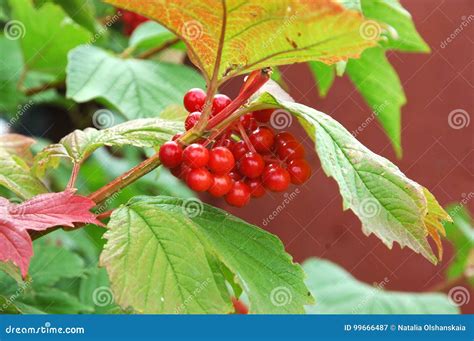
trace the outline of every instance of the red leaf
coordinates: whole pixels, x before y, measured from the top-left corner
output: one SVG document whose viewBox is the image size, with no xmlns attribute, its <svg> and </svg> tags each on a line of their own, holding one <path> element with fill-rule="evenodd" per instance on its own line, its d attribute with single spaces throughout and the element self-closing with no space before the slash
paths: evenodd
<svg viewBox="0 0 474 341">
<path fill-rule="evenodd" d="M 75 195 L 73 191 L 63 191 L 65 192 L 41 194 L 21 204 L 13 204 L 4 198 L 0 198 L 0 261 L 6 262 L 11 261 L 20 268 L 23 277 L 27 275 L 30 260 L 33 254 L 32 242 L 27 230 L 33 230 L 40 231 L 55 226 L 72 226 L 76 223 L 90 223 L 99 225 L 103 225 L 90 210 L 95 204 L 93 201 L 85 197 Z"/>
<path fill-rule="evenodd" d="M 73 191 L 63 191 L 65 192 L 41 194 L 23 203 L 17 205 L 13 204 L 9 204 L 7 208 L 7 213 L 13 220 L 16 227 L 32 230 L 43 230 L 53 226 L 73 226 L 73 223 L 90 223 L 100 225 L 103 224 L 96 219 L 95 215 L 89 211 L 95 204 L 93 201 L 86 197 L 75 195 Z"/>
<path fill-rule="evenodd" d="M 12 223 L 7 221 L 2 217 L 0 220 L 0 261 L 5 262 L 10 261 L 19 267 L 24 278 L 27 274 L 30 260 L 33 254 L 32 241 L 27 231 L 25 230 L 15 228 Z"/>
</svg>

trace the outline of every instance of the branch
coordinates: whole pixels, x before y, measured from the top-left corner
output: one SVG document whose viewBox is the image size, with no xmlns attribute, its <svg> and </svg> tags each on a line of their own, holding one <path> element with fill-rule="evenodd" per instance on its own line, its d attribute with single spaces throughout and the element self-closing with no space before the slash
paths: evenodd
<svg viewBox="0 0 474 341">
<path fill-rule="evenodd" d="M 174 39 L 163 44 L 163 45 L 152 48 L 136 56 L 136 58 L 141 59 L 147 59 L 160 52 L 172 46 L 180 41 L 180 38 L 176 38 Z"/>
</svg>

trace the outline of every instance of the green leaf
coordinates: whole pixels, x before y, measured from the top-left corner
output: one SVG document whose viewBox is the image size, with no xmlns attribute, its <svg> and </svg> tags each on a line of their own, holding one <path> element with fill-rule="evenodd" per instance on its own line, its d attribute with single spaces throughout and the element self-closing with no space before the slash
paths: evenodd
<svg viewBox="0 0 474 341">
<path fill-rule="evenodd" d="M 89 32 L 68 19 L 60 7 L 52 3 L 47 3 L 37 10 L 33 7 L 30 0 L 10 0 L 10 4 L 12 8 L 13 19 L 19 21 L 19 28 L 23 30 L 20 40 L 23 52 L 23 58 L 27 69 L 48 73 L 53 75 L 57 78 L 63 78 L 67 62 L 67 54 L 69 50 L 78 45 L 88 42 L 91 36 Z"/>
<path fill-rule="evenodd" d="M 33 175 L 29 166 L 25 161 L 18 156 L 9 153 L 3 149 L 0 149 L 0 185 L 5 187 L 10 190 L 23 199 L 28 199 L 36 195 L 47 192 L 46 188 L 37 177 Z"/>
<path fill-rule="evenodd" d="M 124 308 L 131 307 L 140 313 L 227 313 L 231 311 L 230 298 L 224 300 L 219 289 L 223 283 L 218 283 L 208 262 L 205 249 L 196 235 L 195 226 L 182 215 L 177 215 L 162 209 L 151 200 L 140 197 L 127 206 L 123 206 L 114 212 L 108 225 L 109 231 L 103 236 L 108 240 L 101 257 L 101 265 L 106 267 L 110 278 L 116 302 Z"/>
<path fill-rule="evenodd" d="M 110 288 L 107 272 L 104 268 L 92 268 L 87 274 L 85 278 L 81 279 L 79 294 L 80 301 L 89 306 L 94 307 L 95 313 L 101 314 L 110 313 L 119 309 L 119 308 L 114 302 L 114 296 Z"/>
<path fill-rule="evenodd" d="M 196 313 L 229 312 L 230 298 L 228 292 L 225 299 L 222 288 L 225 268 L 232 272 L 236 281 L 249 295 L 251 313 L 302 313 L 304 304 L 312 304 L 312 299 L 303 282 L 303 273 L 300 267 L 292 262 L 290 256 L 284 252 L 283 245 L 276 237 L 221 210 L 192 199 L 188 200 L 161 196 L 159 197 L 137 197 L 113 213 L 106 236 L 108 241 L 101 257 L 101 264 L 107 268 L 116 297 L 117 302 L 122 306 L 130 305 L 139 310 L 157 313 L 176 312 L 176 307 L 182 307 L 181 312 Z M 206 280 L 208 284 L 188 305 L 182 306 L 188 294 Z M 131 263 L 130 258 L 140 262 L 143 266 L 137 267 Z M 218 271 L 215 262 L 223 263 L 225 267 Z M 148 309 L 145 303 L 145 297 L 148 297 Z M 151 289 L 149 296 L 142 294 Z M 164 302 L 160 302 L 160 297 L 164 297 Z"/>
<path fill-rule="evenodd" d="M 390 283 L 390 279 L 386 277 L 374 286 L 358 281 L 349 273 L 339 266 L 324 259 L 311 258 L 303 263 L 303 267 L 308 277 L 306 283 L 310 290 L 317 300 L 317 305 L 307 307 L 307 313 L 312 314 L 458 314 L 459 310 L 444 293 L 416 293 L 389 291 L 384 288 Z"/>
<path fill-rule="evenodd" d="M 176 37 L 174 34 L 159 24 L 153 21 L 147 21 L 142 24 L 135 29 L 130 37 L 129 43 L 129 47 L 133 47 L 135 49 L 149 49 L 154 47 L 161 46 L 166 43 L 174 40 Z"/>
<path fill-rule="evenodd" d="M 21 50 L 18 40 L 11 40 L 0 34 L 0 51 L 2 51 L 2 56 L 0 64 L 0 112 L 14 111 L 18 110 L 17 105 L 24 99 L 24 95 L 18 90 L 17 86 L 23 66 Z"/>
<path fill-rule="evenodd" d="M 385 51 L 381 48 L 372 48 L 364 51 L 360 59 L 353 59 L 348 62 L 347 68 L 347 72 L 351 80 L 362 95 L 367 103 L 373 111 L 372 116 L 377 117 L 390 139 L 398 157 L 402 156 L 401 137 L 401 108 L 406 102 L 404 91 L 396 72 L 388 61 L 385 56 Z"/>
<path fill-rule="evenodd" d="M 80 46 L 69 53 L 69 61 L 67 69 L 67 97 L 81 103 L 96 99 L 103 99 L 119 110 L 128 119 L 154 117 L 171 104 L 182 103 L 182 97 L 189 88 L 196 87 L 203 87 L 202 79 L 195 71 L 187 66 L 162 63 L 152 61 L 131 59 L 123 59 L 113 55 L 99 48 L 90 46 Z"/>
<path fill-rule="evenodd" d="M 97 24 L 94 15 L 94 8 L 91 4 L 89 0 L 83 1 L 85 0 L 42 0 L 47 1 L 53 2 L 62 7 L 63 10 L 78 24 L 82 26 L 92 33 L 96 33 Z"/>
<path fill-rule="evenodd" d="M 59 143 L 48 146 L 35 156 L 35 160 L 34 171 L 38 176 L 42 176 L 47 168 L 52 167 L 57 167 L 61 158 L 67 159 L 76 164 L 80 164 L 96 150 L 101 147 L 106 146 L 118 146 L 131 145 L 136 147 L 151 148 L 159 145 L 171 139 L 173 135 L 184 130 L 182 122 L 168 120 L 157 118 L 150 118 L 148 119 L 139 119 L 123 123 L 106 129 L 100 130 L 93 128 L 87 128 L 84 130 L 76 130 L 62 138 Z M 99 111 L 95 118 L 98 122 L 103 120 L 109 122 L 113 117 L 111 112 L 107 110 Z"/>
<path fill-rule="evenodd" d="M 49 288 L 46 290 L 37 292 L 33 295 L 29 295 L 21 299 L 21 303 L 31 306 L 40 311 L 49 314 L 68 314 L 89 313 L 93 311 L 92 307 L 86 305 L 80 302 L 78 298 L 68 293 L 55 288 Z M 33 313 L 32 311 L 27 313 Z"/>
<path fill-rule="evenodd" d="M 208 80 L 213 78 L 215 64 L 218 63 L 215 78 L 218 80 L 249 72 L 263 67 L 315 60 L 331 63 L 344 60 L 350 57 L 356 57 L 366 48 L 374 45 L 377 41 L 363 39 L 358 30 L 364 20 L 359 12 L 346 10 L 338 3 L 331 1 L 318 2 L 264 1 L 253 0 L 249 1 L 231 0 L 218 2 L 211 0 L 192 0 L 184 4 L 169 0 L 164 1 L 152 0 L 145 3 L 128 0 L 106 0 L 111 4 L 140 13 L 157 21 L 182 38 L 188 46 L 189 56 L 200 69 Z M 188 8 L 199 8 L 195 11 L 189 11 Z"/>
<path fill-rule="evenodd" d="M 474 226 L 472 218 L 469 212 L 464 206 L 472 195 L 471 191 L 468 198 L 467 196 L 461 203 L 456 204 L 452 204 L 447 207 L 447 211 L 453 219 L 453 223 L 444 224 L 447 232 L 447 237 L 453 245 L 455 250 L 455 256 L 453 260 L 450 264 L 447 270 L 447 275 L 449 279 L 456 279 L 462 276 L 468 278 L 471 284 L 474 285 Z"/>
<path fill-rule="evenodd" d="M 335 70 L 334 66 L 325 64 L 321 62 L 311 62 L 307 62 L 312 72 L 319 90 L 319 95 L 322 97 L 326 97 L 326 96 L 334 81 L 335 77 Z"/>
<path fill-rule="evenodd" d="M 372 232 L 390 248 L 394 241 L 399 243 L 402 247 L 406 246 L 419 253 L 436 265 L 437 260 L 427 240 L 429 232 L 425 222 L 426 214 L 433 214 L 433 205 L 428 206 L 426 194 L 423 187 L 408 178 L 390 161 L 372 152 L 355 139 L 343 126 L 326 114 L 300 104 L 278 100 L 267 93 L 249 105 L 248 111 L 272 107 L 281 107 L 296 115 L 302 122 L 305 129 L 314 140 L 316 145 L 316 150 L 320 158 L 323 169 L 327 175 L 334 178 L 338 184 L 343 200 L 343 209 L 350 209 L 358 216 L 362 223 L 363 232 L 369 236 Z"/>
<path fill-rule="evenodd" d="M 34 255 L 30 266 L 29 275 L 34 279 L 33 283 L 33 287 L 52 286 L 60 279 L 78 277 L 82 275 L 84 266 L 83 260 L 77 255 L 67 250 L 62 247 L 58 247 L 39 242 L 36 242 L 34 246 Z"/>
<path fill-rule="evenodd" d="M 396 32 L 392 34 L 387 35 L 387 42 L 382 41 L 382 45 L 386 48 L 412 52 L 429 52 L 430 49 L 423 39 L 418 33 L 409 12 L 402 7 L 398 0 L 361 0 L 362 8 L 362 12 L 366 18 L 374 19 L 387 24 L 391 26 Z"/>
</svg>

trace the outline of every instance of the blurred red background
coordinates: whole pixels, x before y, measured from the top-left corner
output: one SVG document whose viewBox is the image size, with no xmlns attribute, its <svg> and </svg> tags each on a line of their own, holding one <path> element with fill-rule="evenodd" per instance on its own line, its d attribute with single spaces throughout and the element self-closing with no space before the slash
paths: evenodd
<svg viewBox="0 0 474 341">
<path fill-rule="evenodd" d="M 407 0 L 401 2 L 412 15 L 419 31 L 432 49 L 431 54 L 389 53 L 388 57 L 398 72 L 408 100 L 402 112 L 402 139 L 404 151 L 403 159 L 397 160 L 389 142 L 378 122 L 372 122 L 357 138 L 373 151 L 395 162 L 407 176 L 424 185 L 433 192 L 443 206 L 453 202 L 459 202 L 473 190 L 473 123 L 461 129 L 452 129 L 448 123 L 448 114 L 456 109 L 462 109 L 471 115 L 473 111 L 473 42 L 474 22 L 469 23 L 444 49 L 441 44 L 473 12 L 474 4 L 472 0 Z M 314 173 L 310 181 L 300 188 L 300 194 L 275 219 L 265 226 L 263 222 L 286 198 L 280 194 L 267 195 L 264 199 L 253 200 L 247 208 L 230 210 L 235 214 L 278 235 L 283 241 L 288 251 L 298 263 L 315 256 L 331 260 L 342 266 L 360 280 L 369 283 L 381 282 L 386 276 L 389 280 L 386 289 L 417 292 L 432 290 L 445 282 L 445 270 L 454 255 L 449 243 L 444 243 L 445 253 L 443 261 L 436 266 L 408 249 L 401 250 L 397 243 L 391 251 L 375 236 L 366 237 L 362 232 L 359 221 L 351 211 L 342 212 L 342 202 L 335 181 L 324 176 L 311 141 L 306 137 L 305 144 Z M 371 115 L 371 111 L 346 77 L 337 79 L 326 99 L 318 98 L 313 77 L 305 65 L 294 65 L 282 69 L 284 78 L 295 100 L 329 114 L 340 122 L 350 131 L 355 130 Z M 241 83 L 225 85 L 224 92 L 235 96 Z M 469 303 L 461 307 L 464 313 L 474 313 L 474 295 Z M 305 138 L 302 129 L 294 122 L 290 130 Z M 222 206 L 222 201 L 206 197 L 206 201 Z M 466 206 L 473 212 L 474 204 L 472 199 Z"/>
</svg>

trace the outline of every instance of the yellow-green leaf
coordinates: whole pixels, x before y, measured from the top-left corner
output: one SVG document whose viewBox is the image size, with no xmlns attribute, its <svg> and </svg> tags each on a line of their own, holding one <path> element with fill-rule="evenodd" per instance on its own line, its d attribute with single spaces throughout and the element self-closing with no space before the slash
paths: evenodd
<svg viewBox="0 0 474 341">
<path fill-rule="evenodd" d="M 362 15 L 356 11 L 344 8 L 338 1 L 332 0 L 307 1 L 299 0 L 280 0 L 270 1 L 252 0 L 248 1 L 234 0 L 190 0 L 185 2 L 168 0 L 150 0 L 145 2 L 126 0 L 105 0 L 112 4 L 141 14 L 156 20 L 183 39 L 187 45 L 189 56 L 200 69 L 208 80 L 214 76 L 217 80 L 248 72 L 259 68 L 315 60 L 323 61 L 330 64 L 356 57 L 366 48 L 374 45 L 377 40 L 369 39 L 360 34 L 360 28 L 364 21 Z"/>
</svg>

